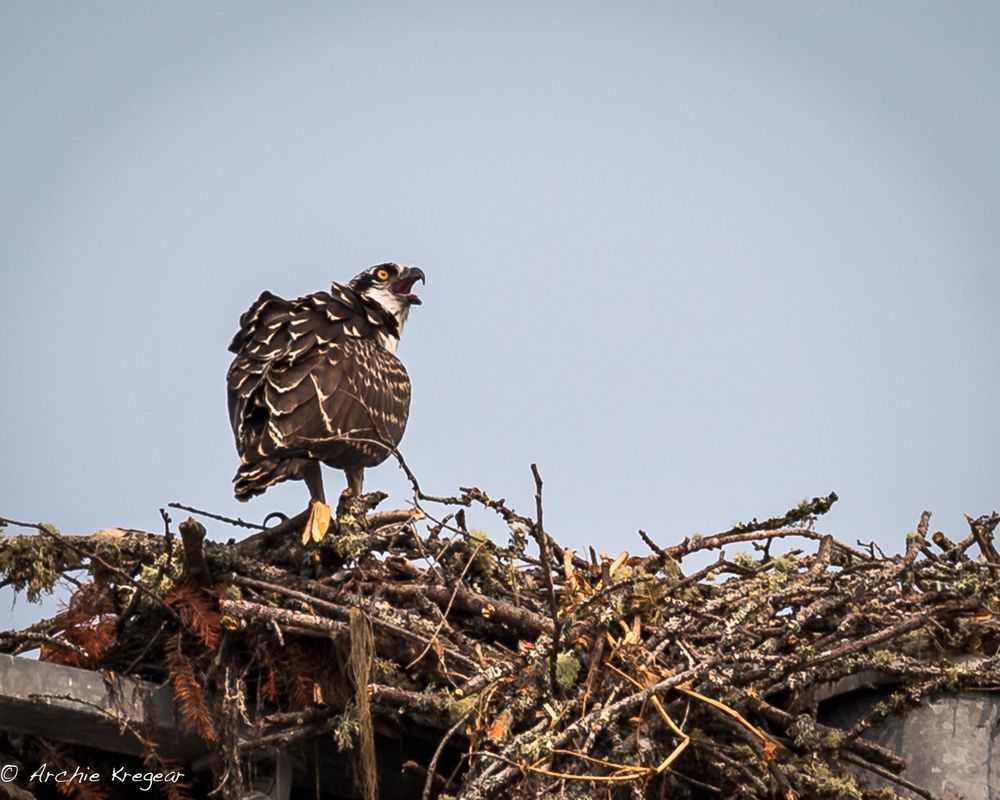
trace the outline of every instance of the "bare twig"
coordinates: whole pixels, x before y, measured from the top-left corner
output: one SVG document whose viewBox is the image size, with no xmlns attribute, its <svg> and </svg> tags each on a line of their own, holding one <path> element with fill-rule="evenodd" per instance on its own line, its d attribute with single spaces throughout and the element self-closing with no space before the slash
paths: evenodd
<svg viewBox="0 0 1000 800">
<path fill-rule="evenodd" d="M 536 465 L 532 463 L 531 468 L 535 483 L 536 518 L 531 530 L 539 549 L 542 566 L 542 576 L 546 586 L 553 631 L 553 644 L 549 661 L 549 667 L 551 691 L 558 696 L 560 691 L 557 679 L 557 669 L 562 625 L 552 577 L 552 564 L 550 550 L 550 541 L 543 525 L 542 481 Z"/>
<path fill-rule="evenodd" d="M 256 530 L 260 530 L 265 529 L 263 525 L 246 521 L 240 518 L 233 518 L 226 516 L 217 514 L 176 502 L 170 502 L 167 507 L 180 509 L 196 515 L 223 522 L 232 526 Z"/>
</svg>

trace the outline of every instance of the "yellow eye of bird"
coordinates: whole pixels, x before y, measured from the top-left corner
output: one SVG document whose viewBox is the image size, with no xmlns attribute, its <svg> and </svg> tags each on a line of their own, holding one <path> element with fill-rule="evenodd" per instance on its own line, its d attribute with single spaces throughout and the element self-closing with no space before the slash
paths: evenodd
<svg viewBox="0 0 1000 800">
<path fill-rule="evenodd" d="M 387 269 L 379 269 L 376 273 L 377 279 L 381 281 L 387 281 L 390 275 Z"/>
</svg>

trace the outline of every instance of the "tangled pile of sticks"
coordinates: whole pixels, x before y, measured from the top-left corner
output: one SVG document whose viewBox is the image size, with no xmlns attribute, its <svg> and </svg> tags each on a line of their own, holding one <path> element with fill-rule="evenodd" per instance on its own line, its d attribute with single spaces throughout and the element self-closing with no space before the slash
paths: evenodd
<svg viewBox="0 0 1000 800">
<path fill-rule="evenodd" d="M 875 544 L 847 544 L 816 530 L 815 522 L 837 499 L 835 494 L 806 501 L 782 516 L 666 546 L 640 532 L 639 554 L 579 553 L 556 542 L 544 526 L 541 479 L 533 466 L 537 507 L 526 517 L 475 487 L 452 497 L 429 497 L 416 485 L 412 509 L 374 512 L 381 495 L 358 497 L 338 510 L 338 532 L 305 547 L 290 530 L 300 517 L 228 545 L 212 541 L 193 516 L 179 525 L 179 543 L 166 513 L 164 534 L 114 529 L 81 538 L 38 524 L 35 535 L 0 537 L 0 581 L 35 598 L 66 577 L 78 587 L 63 612 L 22 631 L 0 632 L 0 651 L 15 654 L 39 648 L 42 660 L 171 683 L 183 723 L 217 751 L 210 784 L 224 798 L 237 798 L 247 785 L 247 759 L 261 749 L 331 738 L 352 760 L 353 791 L 366 798 L 377 797 L 382 742 L 388 737 L 430 743 L 402 764 L 427 798 L 568 797 L 649 798 L 893 797 L 893 790 L 865 788 L 868 774 L 927 798 L 932 794 L 901 779 L 902 757 L 864 737 L 867 728 L 937 692 L 999 685 L 1000 556 L 992 545 L 998 514 L 969 520 L 971 533 L 959 542 L 929 531 L 930 514 L 925 512 L 900 555 L 885 556 Z M 895 689 L 847 730 L 823 724 L 820 708 L 825 686 L 875 670 L 891 679 Z M 506 543 L 466 525 L 468 507 L 488 508 L 504 522 Z"/>
</svg>

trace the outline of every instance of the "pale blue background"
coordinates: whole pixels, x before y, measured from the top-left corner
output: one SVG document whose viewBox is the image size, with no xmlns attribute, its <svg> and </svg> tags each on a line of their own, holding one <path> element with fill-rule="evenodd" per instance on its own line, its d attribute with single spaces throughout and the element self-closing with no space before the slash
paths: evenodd
<svg viewBox="0 0 1000 800">
<path fill-rule="evenodd" d="M 291 296 L 323 288 L 383 259 L 420 265 L 429 276 L 399 351 L 413 376 L 414 402 L 403 451 L 428 491 L 444 494 L 473 483 L 532 512 L 530 461 L 537 461 L 546 480 L 547 525 L 564 544 L 643 552 L 639 526 L 663 543 L 785 510 L 806 496 L 837 490 L 844 499 L 820 526 L 848 540 L 873 538 L 896 551 L 924 508 L 935 510 L 934 525 L 963 536 L 962 512 L 984 513 L 1000 505 L 998 470 L 1000 179 L 1000 4 L 947 2 L 711 3 L 5 3 L 0 6 L 0 264 L 4 273 L 0 306 L 0 513 L 83 533 L 111 525 L 161 530 L 157 507 L 174 500 L 259 519 L 272 510 L 299 511 L 307 497 L 301 483 L 281 487 L 244 507 L 230 497 L 236 460 L 225 408 L 226 347 L 240 314 L 263 288 Z M 401 472 L 389 463 L 367 476 L 402 503 L 409 494 Z M 339 492 L 341 475 L 328 472 L 328 488 Z M 19 603 L 13 621 L 37 614 Z M 10 593 L 1 595 L 4 628 Z"/>
</svg>

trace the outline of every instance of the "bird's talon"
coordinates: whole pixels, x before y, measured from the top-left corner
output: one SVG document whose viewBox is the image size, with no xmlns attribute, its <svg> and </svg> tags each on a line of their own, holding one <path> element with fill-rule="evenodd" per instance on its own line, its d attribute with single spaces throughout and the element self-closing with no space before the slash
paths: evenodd
<svg viewBox="0 0 1000 800">
<path fill-rule="evenodd" d="M 268 514 L 264 519 L 261 526 L 266 530 L 269 526 L 269 522 L 273 519 L 277 519 L 279 524 L 287 522 L 289 518 L 285 513 L 275 511 Z"/>
<path fill-rule="evenodd" d="M 332 516 L 332 511 L 329 505 L 318 500 L 312 500 L 310 508 L 310 512 L 302 536 L 302 544 L 306 545 L 312 542 L 321 542 L 326 535 L 330 527 Z"/>
</svg>

